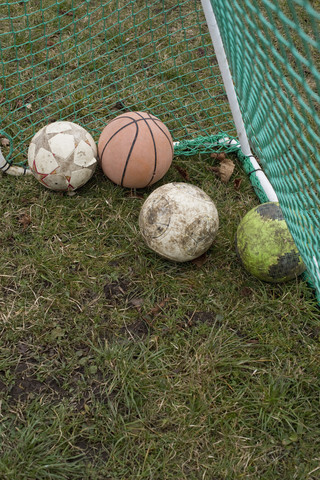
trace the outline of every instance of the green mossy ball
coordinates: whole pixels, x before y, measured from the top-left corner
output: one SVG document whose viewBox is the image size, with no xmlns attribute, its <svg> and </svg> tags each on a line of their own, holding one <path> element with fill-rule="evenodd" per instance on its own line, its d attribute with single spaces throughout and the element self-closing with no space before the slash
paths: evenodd
<svg viewBox="0 0 320 480">
<path fill-rule="evenodd" d="M 238 227 L 236 237 L 236 247 L 237 253 L 245 269 L 254 276 L 264 281 L 276 283 L 290 280 L 301 274 L 305 270 L 305 266 L 300 256 L 283 216 L 278 202 L 268 202 L 260 205 L 254 208 L 245 215 Z"/>
</svg>

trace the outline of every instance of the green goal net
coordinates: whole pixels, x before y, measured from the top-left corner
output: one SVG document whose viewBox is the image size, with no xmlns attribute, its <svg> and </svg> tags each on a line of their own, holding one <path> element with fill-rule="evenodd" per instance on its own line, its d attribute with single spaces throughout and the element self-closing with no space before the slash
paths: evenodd
<svg viewBox="0 0 320 480">
<path fill-rule="evenodd" d="M 304 0 L 151 0 L 42 0 L 0 1 L 0 70 L 0 168 L 9 173 L 25 172 L 28 145 L 35 132 L 48 123 L 61 119 L 71 120 L 82 125 L 97 139 L 107 120 L 127 110 L 149 111 L 165 122 L 175 141 L 175 152 L 182 156 L 220 148 L 236 151 L 251 179 L 262 202 L 271 198 L 261 180 L 260 169 L 264 171 L 281 206 L 288 225 L 307 267 L 309 277 L 320 298 L 320 229 L 319 208 L 320 186 L 319 133 L 319 93 L 320 89 L 319 56 L 319 14 L 315 9 L 315 2 Z"/>
<path fill-rule="evenodd" d="M 302 0 L 281 1 L 277 0 L 250 1 L 246 0 L 231 2 L 211 0 L 229 63 L 247 135 L 253 150 L 258 158 L 276 193 L 286 220 L 297 246 L 303 257 L 320 298 L 320 136 L 319 100 L 320 96 L 320 41 L 319 26 L 320 14 L 314 8 L 317 2 Z"/>
<path fill-rule="evenodd" d="M 16 162 L 25 161 L 28 142 L 37 129 L 49 122 L 59 119 L 70 119 L 83 125 L 98 136 L 108 119 L 127 110 L 146 110 L 154 113 L 165 122 L 175 140 L 193 139 L 200 135 L 209 136 L 216 132 L 232 135 L 236 133 L 210 37 L 199 0 L 178 1 L 114 0 L 108 1 L 92 0 L 88 1 L 31 0 L 23 2 L 9 1 L 0 4 L 2 17 L 0 26 L 1 54 L 1 134 L 10 140 L 9 160 Z"/>
</svg>

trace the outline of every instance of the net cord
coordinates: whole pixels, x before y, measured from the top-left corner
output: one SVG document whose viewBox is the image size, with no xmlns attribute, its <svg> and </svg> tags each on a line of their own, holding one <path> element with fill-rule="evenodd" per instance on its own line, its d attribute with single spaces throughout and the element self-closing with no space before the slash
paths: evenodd
<svg viewBox="0 0 320 480">
<path fill-rule="evenodd" d="M 204 13 L 214 49 L 225 88 L 240 144 L 241 151 L 249 160 L 252 165 L 252 171 L 255 172 L 256 176 L 259 180 L 264 191 L 269 201 L 278 201 L 277 196 L 271 184 L 255 158 L 251 151 L 243 120 L 231 74 L 217 22 L 210 0 L 201 0 Z"/>
</svg>

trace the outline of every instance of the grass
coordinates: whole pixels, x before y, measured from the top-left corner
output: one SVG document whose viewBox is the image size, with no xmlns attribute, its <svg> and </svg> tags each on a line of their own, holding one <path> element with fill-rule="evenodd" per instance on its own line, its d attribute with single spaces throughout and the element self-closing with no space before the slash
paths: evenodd
<svg viewBox="0 0 320 480">
<path fill-rule="evenodd" d="M 188 172 L 191 181 L 205 190 L 214 200 L 219 211 L 221 227 L 217 238 L 203 262 L 176 264 L 162 259 L 148 249 L 139 235 L 137 220 L 143 200 L 158 184 L 184 180 L 173 166 L 164 179 L 150 190 L 131 192 L 115 186 L 98 171 L 91 181 L 73 197 L 47 192 L 32 178 L 2 177 L 1 217 L 1 340 L 0 367 L 2 377 L 0 478 L 11 479 L 199 479 L 278 478 L 317 479 L 319 463 L 319 312 L 313 293 L 301 279 L 282 285 L 264 284 L 247 274 L 238 262 L 234 248 L 234 235 L 239 219 L 256 201 L 246 177 L 238 165 L 235 176 L 242 179 L 239 191 L 231 183 L 225 186 L 207 168 L 209 158 L 196 157 L 188 160 L 176 157 L 175 164 Z"/>
<path fill-rule="evenodd" d="M 1 175 L 0 259 L 0 480 L 237 480 L 241 479 L 286 480 L 318 480 L 320 472 L 319 342 L 320 336 L 320 312 L 313 292 L 301 278 L 279 286 L 261 282 L 244 271 L 237 258 L 234 246 L 235 231 L 243 215 L 258 203 L 248 179 L 238 163 L 229 183 L 224 185 L 208 166 L 215 161 L 208 154 L 176 158 L 166 176 L 152 188 L 136 191 L 125 190 L 111 183 L 98 168 L 93 178 L 72 197 L 47 191 L 32 177 L 18 178 Z M 21 138 L 21 152 L 26 151 L 29 132 L 52 118 L 56 111 L 70 120 L 82 120 L 98 141 L 99 129 L 106 116 L 120 113 L 122 106 L 150 108 L 155 115 L 159 113 L 178 139 L 183 137 L 181 124 L 186 126 L 185 136 L 208 132 L 212 125 L 209 117 L 219 115 L 228 130 L 231 122 L 222 115 L 226 104 L 218 82 L 205 91 L 216 69 L 210 48 L 196 40 L 189 2 L 180 2 L 179 10 L 171 0 L 165 3 L 168 11 L 165 24 L 161 8 L 154 5 L 143 12 L 154 23 L 159 19 L 160 46 L 156 52 L 146 42 L 144 26 L 128 26 L 124 39 L 137 68 L 133 73 L 139 82 L 128 92 L 125 63 L 118 44 L 110 43 L 118 68 L 117 75 L 103 78 L 100 86 L 107 100 L 90 103 L 96 96 L 91 84 L 83 97 L 71 54 L 64 67 L 71 75 L 68 95 L 62 98 L 60 66 L 54 65 L 38 92 L 42 99 L 33 94 L 7 113 L 7 103 L 1 103 L 2 118 L 12 119 L 10 134 L 19 138 L 19 128 L 28 128 Z M 178 264 L 163 259 L 148 249 L 139 233 L 138 216 L 144 199 L 161 184 L 187 179 L 210 195 L 219 210 L 220 226 L 217 238 L 205 256 L 194 262 Z M 72 18 L 65 13 L 73 2 L 64 2 L 61 22 L 63 39 L 53 37 L 57 26 L 49 7 L 44 10 L 50 42 L 50 59 L 59 53 L 62 39 L 68 46 Z M 175 14 L 184 13 L 188 46 L 193 52 L 193 71 L 186 71 L 186 58 L 182 43 L 183 31 L 176 31 Z M 96 65 L 87 64 L 89 82 L 94 81 L 94 72 L 103 66 L 101 39 L 93 28 Z M 23 28 L 25 4 L 12 5 L 11 13 L 19 16 L 15 27 Z M 105 8 L 110 34 L 116 27 L 115 12 L 108 3 Z M 136 34 L 149 62 L 140 68 L 135 39 Z M 78 45 L 83 65 L 90 61 L 86 43 Z M 80 27 L 87 25 L 86 5 L 79 4 Z M 168 30 L 178 40 L 170 50 L 164 41 Z M 9 92 L 19 93 L 13 67 Z M 192 94 L 203 102 L 204 110 L 197 113 Z M 205 78 L 204 57 L 210 62 L 210 75 Z M 178 69 L 174 72 L 170 55 L 174 51 Z M 39 8 L 39 1 L 27 3 L 32 12 Z M 216 93 L 218 100 L 212 105 L 207 92 Z M 30 19 L 34 27 L 40 22 L 36 12 Z M 151 68 L 158 57 L 162 71 Z M 125 2 L 117 2 L 125 18 Z M 170 79 L 170 91 L 160 83 Z M 25 103 L 33 106 L 25 117 Z M 155 93 L 148 99 L 147 86 Z M 79 39 L 85 40 L 83 31 L 79 28 Z M 30 72 L 24 71 L 21 78 L 27 79 Z M 101 2 L 89 2 L 93 8 Z M 5 34 L 6 22 L 0 27 Z"/>
</svg>

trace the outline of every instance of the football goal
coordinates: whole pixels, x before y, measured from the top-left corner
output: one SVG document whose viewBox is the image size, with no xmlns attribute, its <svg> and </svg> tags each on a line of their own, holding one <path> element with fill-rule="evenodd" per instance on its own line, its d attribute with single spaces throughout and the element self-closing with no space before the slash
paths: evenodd
<svg viewBox="0 0 320 480">
<path fill-rule="evenodd" d="M 97 138 L 108 120 L 128 110 L 149 111 L 166 123 L 174 139 L 176 155 L 192 155 L 220 150 L 236 152 L 261 202 L 279 200 L 286 221 L 307 268 L 308 276 L 320 299 L 320 214 L 319 102 L 320 82 L 319 55 L 320 46 L 319 29 L 320 14 L 315 10 L 315 2 L 304 0 L 103 0 L 0 0 L 0 69 L 0 170 L 16 175 L 28 173 L 27 152 L 30 139 L 45 124 L 64 119 L 79 123 Z"/>
</svg>

